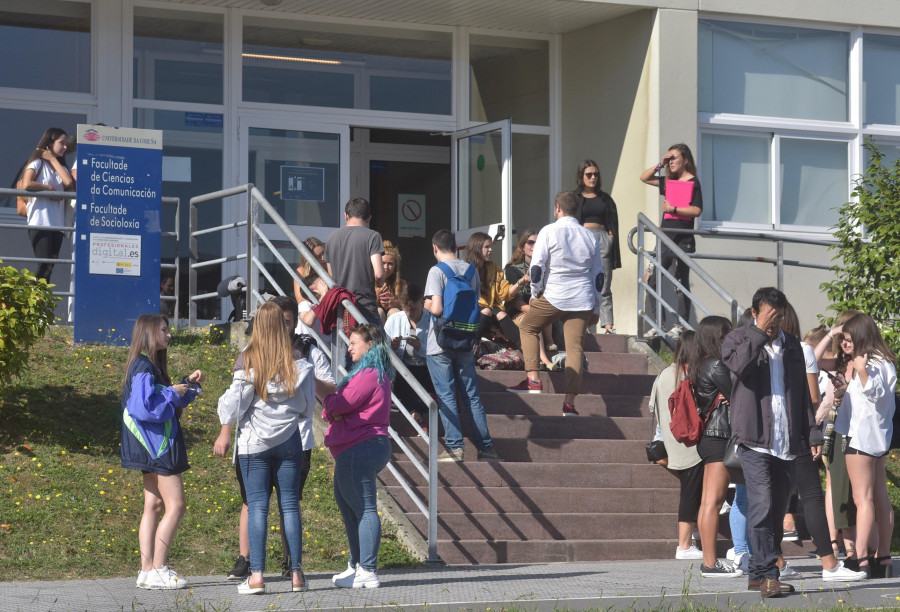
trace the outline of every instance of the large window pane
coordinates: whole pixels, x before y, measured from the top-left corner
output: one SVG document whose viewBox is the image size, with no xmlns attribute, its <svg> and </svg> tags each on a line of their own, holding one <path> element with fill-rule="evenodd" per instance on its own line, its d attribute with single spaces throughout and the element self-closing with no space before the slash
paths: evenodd
<svg viewBox="0 0 900 612">
<path fill-rule="evenodd" d="M 848 120 L 848 97 L 849 33 L 843 32 L 754 24 L 699 20 L 698 72 L 699 86 L 698 104 L 701 112 L 746 114 L 790 118 L 842 121 Z"/>
<path fill-rule="evenodd" d="M 700 177 L 704 195 L 704 206 L 702 219 L 712 221 L 763 224 L 771 224 L 770 135 L 763 137 L 752 137 L 712 134 L 703 134 L 701 138 L 700 165 Z"/>
<path fill-rule="evenodd" d="M 837 208 L 848 200 L 848 144 L 841 142 L 823 141 L 782 138 L 780 147 L 781 169 L 781 224 L 827 227 L 835 225 L 839 219 Z"/>
<path fill-rule="evenodd" d="M 340 200 L 340 134 L 260 128 L 249 129 L 249 181 L 258 187 L 282 218 L 290 225 L 322 227 L 339 227 L 343 204 Z M 294 188 L 294 194 L 284 192 L 294 184 L 291 180 L 291 175 L 308 179 L 307 188 Z M 268 216 L 264 215 L 264 223 L 270 223 Z M 297 199 L 303 195 L 308 199 Z"/>
<path fill-rule="evenodd" d="M 4 0 L 0 5 L 0 56 L 3 66 L 0 70 L 0 86 L 84 93 L 91 92 L 91 3 L 56 0 Z"/>
<path fill-rule="evenodd" d="M 473 34 L 470 38 L 470 120 L 489 122 L 511 118 L 514 124 L 549 125 L 549 43 L 545 40 L 521 39 L 480 35 Z"/>
<path fill-rule="evenodd" d="M 181 201 L 180 224 L 181 241 L 176 254 L 173 239 L 162 239 L 162 262 L 168 264 L 181 263 L 181 285 L 178 290 L 181 297 L 181 316 L 187 316 L 187 300 L 188 278 L 186 262 L 190 255 L 189 226 L 189 201 L 191 197 L 223 189 L 222 158 L 223 142 L 222 115 L 145 109 L 134 109 L 134 127 L 163 130 L 163 152 L 162 195 L 166 197 L 179 197 Z M 221 257 L 221 233 L 198 236 L 198 254 L 201 261 Z M 198 223 L 200 228 L 208 228 L 222 224 L 221 207 L 214 203 L 198 205 Z M 214 292 L 222 277 L 220 266 L 202 268 L 198 274 L 198 288 L 200 293 Z M 198 303 L 198 316 L 203 319 L 221 318 L 219 311 L 220 300 L 203 300 Z M 171 205 L 163 204 L 162 231 L 174 231 L 174 210 Z"/>
<path fill-rule="evenodd" d="M 0 109 L 0 123 L 3 127 L 3 133 L 8 145 L 0 148 L 0 174 L 7 183 L 2 186 L 9 187 L 19 171 L 39 142 L 46 129 L 50 127 L 57 127 L 66 131 L 74 144 L 77 124 L 87 122 L 84 114 L 74 114 L 20 110 Z M 15 197 L 0 197 L 0 207 L 15 209 Z M 67 157 L 70 167 L 75 161 L 74 154 Z"/>
<path fill-rule="evenodd" d="M 872 124 L 900 124 L 900 37 L 892 36 L 866 34 L 864 38 L 863 51 L 863 73 L 864 77 L 865 115 L 864 122 Z"/>
<path fill-rule="evenodd" d="M 134 71 L 133 94 L 135 98 L 142 99 L 221 104 L 223 100 L 223 19 L 221 15 L 206 13 L 193 13 L 182 11 L 171 11 L 142 7 L 134 7 Z"/>
<path fill-rule="evenodd" d="M 243 32 L 243 99 L 247 101 L 316 106 L 450 115 L 452 102 L 452 35 L 447 32 L 316 23 L 275 21 L 263 18 L 245 18 Z"/>
</svg>

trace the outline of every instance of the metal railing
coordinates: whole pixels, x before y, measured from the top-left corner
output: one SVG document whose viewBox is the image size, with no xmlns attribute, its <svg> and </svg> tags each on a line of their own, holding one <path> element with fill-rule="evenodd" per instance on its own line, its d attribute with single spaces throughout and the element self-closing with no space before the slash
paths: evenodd
<svg viewBox="0 0 900 612">
<path fill-rule="evenodd" d="M 0 188 L 0 197 L 10 196 L 45 197 L 58 199 L 75 200 L 78 194 L 72 192 L 42 191 L 29 191 L 6 188 Z M 0 260 L 11 263 L 32 264 L 50 263 L 71 266 L 75 266 L 74 249 L 71 259 L 61 259 L 26 257 L 15 255 L 0 255 Z M 175 232 L 161 232 L 161 238 L 175 237 L 175 244 L 176 262 L 180 237 L 180 198 L 174 197 L 162 197 L 162 204 L 175 206 Z M 180 273 L 177 263 L 160 265 L 162 269 L 174 269 L 176 291 L 174 296 L 160 296 L 160 301 L 175 301 L 175 319 L 177 325 L 180 302 L 178 292 Z M 15 223 L 0 223 L 0 229 L 10 229 L 20 231 L 25 231 L 37 229 L 22 222 Z M 42 226 L 38 229 L 49 231 L 58 231 L 70 234 L 77 229 L 73 226 Z M 74 293 L 70 291 L 53 291 L 54 295 L 61 297 L 74 297 Z"/>
<path fill-rule="evenodd" d="M 280 295 L 286 295 L 259 258 L 261 248 L 266 249 L 314 304 L 318 299 L 276 248 L 259 223 L 261 213 L 265 213 L 297 250 L 299 254 L 324 281 L 329 289 L 336 286 L 335 281 L 264 196 L 252 183 L 240 186 L 197 196 L 190 200 L 190 230 L 191 252 L 190 277 L 190 320 L 192 325 L 196 324 L 196 305 L 198 301 L 220 297 L 218 293 L 196 295 L 197 270 L 229 262 L 244 261 L 247 281 L 245 319 L 249 319 L 265 299 L 260 292 L 260 275 L 264 277 L 272 288 Z M 436 403 L 395 353 L 387 347 L 397 375 L 404 379 L 428 408 L 428 434 L 421 428 L 403 402 L 392 392 L 393 402 L 419 435 L 426 441 L 428 449 L 428 464 L 424 466 L 405 441 L 393 428 L 389 427 L 389 436 L 428 483 L 428 499 L 423 501 L 391 461 L 386 466 L 428 521 L 428 563 L 441 563 L 437 552 L 438 480 L 438 416 Z M 200 262 L 197 255 L 197 236 L 220 233 L 246 227 L 246 252 Z M 246 194 L 246 218 L 236 222 L 203 229 L 198 228 L 198 205 Z M 349 340 L 343 326 L 343 318 L 338 316 L 329 342 L 325 342 L 316 330 L 310 329 L 320 346 L 331 346 L 328 355 L 336 381 L 347 374 L 343 362 Z M 345 299 L 341 305 L 357 322 L 367 319 L 351 301 Z"/>
<path fill-rule="evenodd" d="M 777 288 L 783 291 L 785 266 L 791 266 L 825 270 L 830 270 L 833 266 L 816 262 L 805 262 L 784 258 L 784 243 L 793 243 L 827 247 L 835 241 L 797 237 L 790 237 L 768 232 L 741 232 L 719 228 L 702 230 L 666 228 L 662 230 L 643 214 L 638 213 L 638 225 L 629 232 L 627 242 L 628 248 L 638 256 L 637 279 L 638 303 L 638 331 L 642 328 L 642 322 L 654 330 L 672 348 L 676 341 L 665 334 L 661 324 L 663 309 L 677 318 L 678 322 L 686 328 L 693 329 L 689 322 L 681 317 L 674 306 L 663 299 L 662 278 L 666 278 L 674 286 L 676 293 L 680 292 L 689 299 L 695 308 L 707 315 L 712 314 L 711 310 L 686 287 L 667 269 L 662 268 L 660 262 L 664 252 L 670 252 L 675 259 L 687 266 L 694 275 L 711 289 L 716 296 L 725 302 L 734 325 L 743 310 L 733 296 L 693 260 L 703 259 L 763 263 L 776 266 Z M 776 257 L 703 253 L 685 253 L 667 234 L 701 236 L 711 238 L 772 242 L 776 244 Z M 643 278 L 647 263 L 652 264 L 655 277 L 655 289 Z M 654 299 L 656 305 L 654 313 L 646 313 L 645 300 L 648 295 Z M 646 248 L 646 234 L 648 230 L 656 239 L 655 247 L 651 249 Z M 633 245 L 635 234 L 638 241 L 637 246 Z"/>
</svg>

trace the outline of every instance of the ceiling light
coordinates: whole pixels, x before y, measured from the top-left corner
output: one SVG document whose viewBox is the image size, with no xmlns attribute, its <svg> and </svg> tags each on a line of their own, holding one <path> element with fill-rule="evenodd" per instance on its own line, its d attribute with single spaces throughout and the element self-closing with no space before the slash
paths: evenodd
<svg viewBox="0 0 900 612">
<path fill-rule="evenodd" d="M 249 53 L 242 53 L 242 57 L 254 59 L 274 60 L 278 61 L 293 62 L 329 65 L 341 65 L 342 61 L 334 60 L 318 59 L 265 54 Z"/>
</svg>

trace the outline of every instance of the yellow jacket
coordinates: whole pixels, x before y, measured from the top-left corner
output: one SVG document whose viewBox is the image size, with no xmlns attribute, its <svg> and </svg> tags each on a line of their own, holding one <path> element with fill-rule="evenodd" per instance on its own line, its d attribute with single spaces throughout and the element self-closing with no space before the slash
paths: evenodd
<svg viewBox="0 0 900 612">
<path fill-rule="evenodd" d="M 481 279 L 481 294 L 479 300 L 479 307 L 498 308 L 503 308 L 504 302 L 512 299 L 511 290 L 513 286 L 507 281 L 503 272 L 496 263 L 489 261 L 486 266 L 486 270 L 485 274 L 488 280 Z"/>
</svg>

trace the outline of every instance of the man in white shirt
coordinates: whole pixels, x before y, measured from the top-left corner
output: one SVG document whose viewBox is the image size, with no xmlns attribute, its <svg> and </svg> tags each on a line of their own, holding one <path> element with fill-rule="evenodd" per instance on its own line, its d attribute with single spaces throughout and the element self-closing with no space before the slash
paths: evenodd
<svg viewBox="0 0 900 612">
<path fill-rule="evenodd" d="M 583 366 L 583 339 L 589 325 L 596 324 L 599 319 L 600 293 L 603 287 L 604 275 L 599 244 L 591 231 L 581 226 L 575 217 L 578 206 L 577 197 L 571 192 L 562 192 L 556 195 L 554 205 L 555 223 L 546 226 L 539 232 L 534 248 L 530 270 L 532 298 L 529 311 L 520 323 L 521 342 L 525 358 L 526 380 L 507 390 L 518 393 L 541 393 L 543 389 L 538 376 L 539 364 L 539 335 L 543 329 L 557 320 L 562 320 L 566 347 L 565 396 L 562 412 L 563 416 L 578 416 L 574 403 L 576 395 L 580 392 Z"/>
</svg>

